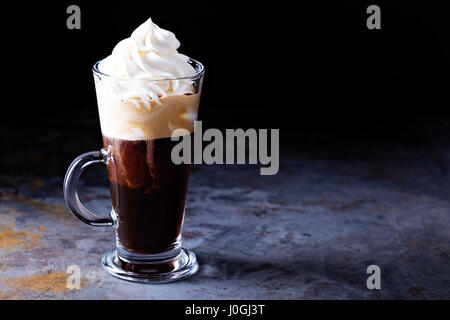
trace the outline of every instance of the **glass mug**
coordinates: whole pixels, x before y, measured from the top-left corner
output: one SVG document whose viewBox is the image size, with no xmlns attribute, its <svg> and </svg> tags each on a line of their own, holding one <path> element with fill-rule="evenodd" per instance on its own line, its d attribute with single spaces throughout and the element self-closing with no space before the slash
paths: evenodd
<svg viewBox="0 0 450 320">
<path fill-rule="evenodd" d="M 176 128 L 186 129 L 192 134 L 197 114 L 204 72 L 204 65 L 190 58 L 189 62 L 196 72 L 193 76 L 175 79 L 147 80 L 118 78 L 103 73 L 99 70 L 102 60 L 96 63 L 93 69 L 103 141 L 103 149 L 83 154 L 76 158 L 68 168 L 64 181 L 64 197 L 70 211 L 83 222 L 93 226 L 113 226 L 116 230 L 116 249 L 104 254 L 102 258 L 102 265 L 107 272 L 119 278 L 135 282 L 156 283 L 169 282 L 186 278 L 196 273 L 198 269 L 198 263 L 195 255 L 192 251 L 182 248 L 181 236 L 190 168 L 189 164 L 174 164 L 171 159 L 172 147 L 178 142 L 172 141 L 169 134 Z M 112 204 L 109 218 L 101 218 L 89 210 L 80 202 L 77 192 L 77 185 L 81 174 L 86 167 L 95 163 L 104 163 L 107 168 Z M 163 88 L 171 88 L 190 87 L 189 93 L 180 95 L 168 95 L 146 106 L 142 100 L 126 101 L 110 94 L 112 88 L 124 88 L 128 90 L 142 86 L 144 80 L 146 87 Z M 138 135 L 142 138 L 117 136 L 111 133 L 126 131 L 127 126 L 138 123 Z M 121 110 L 127 110 L 126 114 L 120 114 Z"/>
</svg>

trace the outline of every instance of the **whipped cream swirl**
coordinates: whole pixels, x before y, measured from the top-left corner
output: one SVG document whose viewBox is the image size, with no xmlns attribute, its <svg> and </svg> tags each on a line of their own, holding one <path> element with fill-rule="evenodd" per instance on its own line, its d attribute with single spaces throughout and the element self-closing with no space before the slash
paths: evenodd
<svg viewBox="0 0 450 320">
<path fill-rule="evenodd" d="M 103 73 L 113 77 L 105 80 L 108 93 L 122 100 L 128 100 L 132 102 L 139 108 L 143 105 L 150 110 L 152 101 L 159 103 L 160 98 L 171 95 L 182 95 L 194 92 L 191 79 L 178 79 L 192 76 L 197 72 L 188 62 L 190 58 L 177 52 L 180 43 L 172 32 L 163 29 L 156 25 L 150 18 L 136 29 L 129 38 L 124 39 L 117 44 L 110 55 L 100 63 L 99 70 Z"/>
</svg>

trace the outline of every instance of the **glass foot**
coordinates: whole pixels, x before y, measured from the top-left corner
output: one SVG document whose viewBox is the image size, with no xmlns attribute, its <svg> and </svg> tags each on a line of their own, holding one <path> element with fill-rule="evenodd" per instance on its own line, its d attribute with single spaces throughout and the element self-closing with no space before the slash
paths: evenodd
<svg viewBox="0 0 450 320">
<path fill-rule="evenodd" d="M 155 259 L 154 255 L 149 255 L 147 259 L 141 259 L 136 260 L 126 259 L 119 257 L 116 250 L 111 251 L 103 255 L 102 260 L 102 266 L 108 273 L 118 278 L 134 282 L 149 283 L 165 283 L 185 279 L 195 274 L 198 270 L 199 266 L 195 255 L 192 251 L 185 249 L 181 249 L 180 253 L 175 258 L 169 259 Z"/>
</svg>

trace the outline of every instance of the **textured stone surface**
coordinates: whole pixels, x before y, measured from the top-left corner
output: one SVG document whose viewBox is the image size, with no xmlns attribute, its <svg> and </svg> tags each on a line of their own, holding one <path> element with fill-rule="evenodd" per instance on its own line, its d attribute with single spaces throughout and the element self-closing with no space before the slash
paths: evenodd
<svg viewBox="0 0 450 320">
<path fill-rule="evenodd" d="M 275 176 L 260 176 L 256 166 L 197 166 L 192 171 L 183 238 L 185 247 L 195 250 L 201 264 L 199 273 L 187 281 L 158 285 L 136 284 L 116 279 L 105 273 L 100 264 L 101 255 L 114 246 L 114 231 L 110 228 L 95 228 L 85 225 L 69 214 L 62 198 L 62 172 L 75 153 L 67 152 L 65 161 L 58 161 L 60 168 L 47 167 L 49 158 L 33 158 L 34 168 L 19 170 L 13 154 L 3 158 L 0 179 L 0 299 L 278 299 L 312 299 L 449 298 L 449 248 L 450 182 L 448 168 L 450 153 L 447 149 L 376 149 L 353 153 L 330 152 L 326 153 L 286 152 L 282 154 L 280 172 Z M 80 196 L 90 209 L 107 213 L 110 206 L 109 193 L 106 185 L 104 168 L 88 169 L 80 187 Z M 81 290 L 70 290 L 65 287 L 65 269 L 71 265 L 79 265 L 83 279 Z M 382 275 L 382 289 L 371 291 L 366 288 L 366 267 L 372 264 L 380 265 Z"/>
</svg>

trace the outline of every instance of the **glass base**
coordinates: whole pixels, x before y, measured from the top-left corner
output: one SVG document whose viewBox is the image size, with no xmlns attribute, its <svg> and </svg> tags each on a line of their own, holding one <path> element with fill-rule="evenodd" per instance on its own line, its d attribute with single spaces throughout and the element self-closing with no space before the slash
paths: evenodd
<svg viewBox="0 0 450 320">
<path fill-rule="evenodd" d="M 162 259 L 155 255 L 140 256 L 139 259 L 126 259 L 121 257 L 117 254 L 117 250 L 113 250 L 103 255 L 102 260 L 102 266 L 108 273 L 118 278 L 134 282 L 149 283 L 164 283 L 176 281 L 188 278 L 197 272 L 199 267 L 196 256 L 192 251 L 185 249 L 181 249 L 179 254 L 173 258 L 167 259 Z"/>
</svg>

